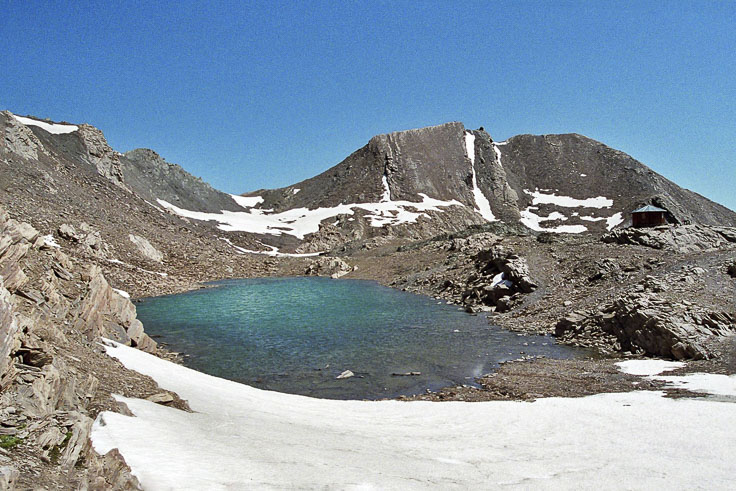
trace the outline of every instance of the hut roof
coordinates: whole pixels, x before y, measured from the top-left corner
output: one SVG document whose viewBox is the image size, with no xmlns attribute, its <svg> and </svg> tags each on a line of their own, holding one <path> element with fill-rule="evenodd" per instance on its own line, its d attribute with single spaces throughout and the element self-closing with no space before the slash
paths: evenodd
<svg viewBox="0 0 736 491">
<path fill-rule="evenodd" d="M 651 205 L 647 205 L 633 211 L 632 213 L 654 212 L 666 212 L 667 210 Z"/>
</svg>

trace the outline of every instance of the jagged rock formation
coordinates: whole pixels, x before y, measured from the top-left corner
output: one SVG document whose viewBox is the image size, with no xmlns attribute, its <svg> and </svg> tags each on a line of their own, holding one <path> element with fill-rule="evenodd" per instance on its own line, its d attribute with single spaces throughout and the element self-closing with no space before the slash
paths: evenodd
<svg viewBox="0 0 736 491">
<path fill-rule="evenodd" d="M 22 469 L 27 484 L 28 473 L 39 466 L 38 459 L 58 468 L 73 482 L 90 484 L 93 489 L 107 489 L 113 482 L 121 489 L 135 489 L 138 481 L 125 470 L 125 462 L 117 455 L 99 456 L 92 451 L 89 438 L 95 412 L 95 404 L 111 404 L 98 399 L 101 381 L 89 364 L 100 364 L 89 357 L 105 358 L 97 344 L 103 336 L 148 351 L 156 351 L 156 343 L 144 333 L 142 324 L 136 318 L 135 307 L 127 297 L 113 291 L 98 266 L 77 264 L 52 241 L 27 224 L 13 220 L 0 207 L 0 434 L 14 438 L 13 444 L 20 446 L 26 468 L 9 467 L 2 472 L 8 482 L 18 478 L 17 471 Z M 3 453 L 0 457 L 0 464 L 9 463 Z"/>
<path fill-rule="evenodd" d="M 559 321 L 554 334 L 564 342 L 573 342 L 578 345 L 596 347 L 605 351 L 609 350 L 651 355 L 677 359 L 702 359 L 710 356 L 705 344 L 714 336 L 727 336 L 736 332 L 736 319 L 731 313 L 715 311 L 697 305 L 687 300 L 676 300 L 663 294 L 671 289 L 671 285 L 679 283 L 695 284 L 697 277 L 705 274 L 705 270 L 697 267 L 679 274 L 671 274 L 661 279 L 650 276 L 630 290 L 620 295 L 613 301 L 592 312 L 574 311 Z"/>
</svg>

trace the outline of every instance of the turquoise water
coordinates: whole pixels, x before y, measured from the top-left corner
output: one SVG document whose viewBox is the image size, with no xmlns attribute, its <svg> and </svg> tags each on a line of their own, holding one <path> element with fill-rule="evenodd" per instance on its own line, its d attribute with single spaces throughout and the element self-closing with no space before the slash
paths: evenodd
<svg viewBox="0 0 736 491">
<path fill-rule="evenodd" d="M 555 345 L 552 338 L 540 336 L 519 336 L 490 325 L 484 315 L 475 316 L 431 298 L 383 287 L 374 282 L 307 277 L 234 280 L 215 282 L 212 288 L 176 295 L 142 299 L 137 305 L 138 315 L 148 333 L 174 351 L 187 354 L 185 365 L 200 371 L 266 389 L 325 398 L 348 399 L 370 399 L 414 394 L 455 384 L 474 384 L 474 378 L 492 371 L 503 361 L 519 358 L 525 354 L 561 358 L 581 356 L 587 352 Z M 340 380 L 335 378 L 345 370 L 351 370 L 356 377 Z M 419 376 L 395 376 L 391 373 L 422 372 Z"/>
</svg>

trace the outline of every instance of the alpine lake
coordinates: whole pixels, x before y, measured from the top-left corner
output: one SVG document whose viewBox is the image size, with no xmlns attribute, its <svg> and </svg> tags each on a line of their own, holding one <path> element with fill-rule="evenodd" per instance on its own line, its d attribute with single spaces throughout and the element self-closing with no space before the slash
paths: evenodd
<svg viewBox="0 0 736 491">
<path fill-rule="evenodd" d="M 136 306 L 147 333 L 171 350 L 182 354 L 186 366 L 205 373 L 268 390 L 332 399 L 377 399 L 416 394 L 453 385 L 475 385 L 475 378 L 494 371 L 503 362 L 527 356 L 545 356 L 551 358 L 577 358 L 589 355 L 589 351 L 555 344 L 554 338 L 546 336 L 522 336 L 491 325 L 485 315 L 470 315 L 460 308 L 432 298 L 392 289 L 370 281 L 303 277 L 230 280 L 210 283 L 208 288 L 180 294 L 139 299 Z M 348 378 L 336 378 L 348 369 L 355 375 Z"/>
</svg>

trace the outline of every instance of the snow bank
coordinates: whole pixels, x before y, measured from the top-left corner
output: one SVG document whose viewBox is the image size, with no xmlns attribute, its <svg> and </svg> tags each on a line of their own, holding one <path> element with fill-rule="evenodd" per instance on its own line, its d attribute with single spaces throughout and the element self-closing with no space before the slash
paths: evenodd
<svg viewBox="0 0 736 491">
<path fill-rule="evenodd" d="M 41 121 L 30 118 L 18 116 L 13 114 L 13 117 L 21 123 L 27 126 L 36 126 L 52 134 L 64 134 L 71 133 L 78 130 L 78 126 L 68 124 L 50 123 L 43 121 Z"/>
<path fill-rule="evenodd" d="M 616 363 L 623 372 L 636 375 L 641 375 L 653 380 L 665 381 L 673 387 L 685 389 L 690 391 L 722 396 L 736 396 L 736 375 L 730 375 L 699 373 L 695 373 L 678 376 L 662 376 L 661 373 L 684 367 L 686 363 L 660 360 L 630 360 Z"/>
<path fill-rule="evenodd" d="M 95 450 L 102 454 L 117 447 L 145 489 L 323 488 L 356 489 L 419 489 L 432 488 L 485 489 L 501 487 L 560 489 L 595 486 L 602 489 L 645 488 L 731 488 L 735 470 L 736 435 L 726 429 L 736 426 L 736 412 L 732 403 L 692 399 L 667 399 L 659 392 L 635 392 L 584 397 L 539 399 L 535 403 L 502 401 L 481 403 L 379 402 L 322 400 L 264 391 L 202 374 L 126 346 L 117 345 L 105 348 L 124 365 L 154 378 L 164 389 L 173 390 L 190 403 L 193 414 L 142 400 L 116 396 L 131 409 L 135 417 L 105 411 L 95 421 L 91 437 Z"/>
<path fill-rule="evenodd" d="M 497 221 L 491 209 L 490 203 L 478 186 L 475 168 L 475 144 L 474 146 L 475 136 L 470 132 L 465 132 L 465 141 L 466 151 L 471 163 L 472 179 L 473 194 L 476 205 L 476 210 L 482 217 L 488 221 Z"/>
<path fill-rule="evenodd" d="M 615 227 L 624 222 L 623 214 L 621 212 L 617 212 L 617 213 L 606 219 L 607 225 L 607 230 L 611 230 Z"/>
<path fill-rule="evenodd" d="M 241 231 L 261 234 L 280 235 L 286 233 L 302 239 L 309 234 L 317 232 L 321 221 L 341 215 L 353 215 L 356 208 L 370 212 L 366 216 L 370 221 L 371 226 L 378 227 L 408 223 L 415 223 L 420 216 L 426 216 L 425 211 L 443 211 L 442 208 L 453 206 L 464 206 L 456 200 L 446 201 L 434 199 L 420 193 L 421 202 L 399 201 L 388 201 L 376 203 L 366 203 L 344 204 L 333 207 L 313 209 L 297 208 L 277 213 L 267 210 L 253 208 L 240 212 L 235 212 L 224 210 L 219 213 L 196 212 L 180 208 L 164 200 L 156 199 L 160 205 L 181 216 L 204 221 L 216 221 L 220 229 L 226 231 Z M 254 203 L 255 198 L 247 198 L 252 201 L 243 201 L 243 197 L 238 198 L 239 204 Z"/>
<path fill-rule="evenodd" d="M 247 197 L 238 195 L 232 195 L 231 193 L 230 197 L 231 196 L 236 203 L 240 206 L 244 208 L 251 208 L 263 202 L 265 200 L 260 196 Z"/>
<path fill-rule="evenodd" d="M 566 196 L 558 196 L 553 193 L 548 195 L 537 190 L 533 191 L 525 190 L 523 191 L 533 197 L 532 205 L 545 204 L 553 204 L 562 207 L 577 207 L 600 208 L 607 208 L 613 206 L 613 200 L 602 196 L 584 199 L 578 199 Z"/>
</svg>

